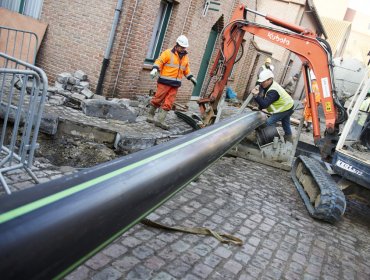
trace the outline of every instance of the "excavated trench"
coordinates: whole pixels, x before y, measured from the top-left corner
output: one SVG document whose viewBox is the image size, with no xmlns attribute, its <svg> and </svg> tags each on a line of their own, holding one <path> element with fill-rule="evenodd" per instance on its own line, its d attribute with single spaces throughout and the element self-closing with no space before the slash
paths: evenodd
<svg viewBox="0 0 370 280">
<path fill-rule="evenodd" d="M 114 139 L 112 135 L 98 130 L 95 134 L 90 128 L 89 137 L 86 137 L 82 127 L 81 131 L 77 131 L 77 136 L 66 133 L 66 128 L 54 135 L 50 135 L 45 133 L 39 132 L 37 140 L 38 147 L 35 152 L 35 158 L 43 162 L 46 161 L 56 166 L 67 166 L 75 168 L 85 168 L 94 166 L 101 163 L 109 161 L 121 156 L 128 154 L 129 152 L 122 149 L 118 151 L 113 148 L 113 143 Z M 12 127 L 8 125 L 5 135 L 4 144 L 9 145 L 12 134 Z M 20 142 L 21 136 L 20 133 L 17 137 L 19 144 Z M 76 127 L 72 127 L 75 134 L 76 134 Z M 72 130 L 70 126 L 67 125 L 67 129 Z M 2 130 L 2 125 L 0 125 L 0 130 Z"/>
<path fill-rule="evenodd" d="M 64 120 L 59 122 L 58 126 L 58 130 L 56 134 L 52 135 L 40 132 L 38 139 L 39 146 L 36 152 L 35 156 L 39 158 L 45 158 L 52 164 L 56 166 L 68 166 L 76 168 L 85 168 L 94 166 L 98 164 L 112 160 L 118 157 L 126 155 L 168 141 L 173 138 L 178 137 L 177 133 L 173 135 L 155 132 L 142 135 L 138 129 L 135 131 L 126 133 L 124 139 L 116 131 L 97 127 L 93 125 L 77 123 L 69 120 Z M 179 134 L 187 133 L 191 131 L 190 129 Z M 129 131 L 126 127 L 123 131 Z"/>
<path fill-rule="evenodd" d="M 124 154 L 115 152 L 114 149 L 108 147 L 107 145 L 86 140 L 68 135 L 56 138 L 51 137 L 48 135 L 40 133 L 38 141 L 39 147 L 36 151 L 36 157 L 46 158 L 51 164 L 58 166 L 70 166 L 76 168 L 84 168 L 91 167 L 104 162 L 112 160 Z"/>
</svg>

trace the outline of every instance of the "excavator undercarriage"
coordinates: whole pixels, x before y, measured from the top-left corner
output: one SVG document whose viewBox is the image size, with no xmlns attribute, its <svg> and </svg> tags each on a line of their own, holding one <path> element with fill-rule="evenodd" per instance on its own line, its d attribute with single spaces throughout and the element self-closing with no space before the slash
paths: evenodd
<svg viewBox="0 0 370 280">
<path fill-rule="evenodd" d="M 315 160 L 306 156 L 298 156 L 292 167 L 291 175 L 294 183 L 307 209 L 312 217 L 332 223 L 338 221 L 345 212 L 346 202 L 343 192 L 338 188 L 336 183 L 323 167 Z"/>
</svg>

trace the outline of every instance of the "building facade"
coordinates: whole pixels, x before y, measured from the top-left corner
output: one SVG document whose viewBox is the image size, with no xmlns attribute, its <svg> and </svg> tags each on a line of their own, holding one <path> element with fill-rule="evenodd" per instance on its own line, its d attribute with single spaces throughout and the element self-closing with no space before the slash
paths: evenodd
<svg viewBox="0 0 370 280">
<path fill-rule="evenodd" d="M 150 79 L 149 73 L 154 61 L 163 50 L 173 47 L 178 36 L 184 33 L 189 39 L 190 45 L 188 49 L 190 60 L 191 71 L 198 78 L 198 85 L 194 88 L 191 82 L 184 79 L 178 95 L 178 102 L 185 103 L 191 98 L 196 98 L 211 90 L 213 84 L 209 80 L 209 72 L 220 44 L 221 31 L 229 21 L 233 11 L 238 5 L 243 4 L 249 9 L 272 15 L 292 23 L 305 26 L 322 34 L 322 27 L 309 0 L 297 0 L 293 1 L 283 0 L 216 0 L 212 1 L 198 0 L 132 0 L 122 1 L 122 6 L 117 27 L 112 33 L 112 26 L 119 0 L 93 0 L 88 2 L 80 0 L 73 1 L 63 0 L 58 1 L 44 0 L 40 8 L 40 20 L 49 24 L 38 54 L 36 64 L 45 70 L 52 85 L 57 74 L 64 72 L 73 72 L 79 69 L 88 74 L 92 90 L 95 91 L 101 74 L 102 64 L 107 55 L 108 42 L 111 33 L 114 39 L 109 56 L 109 64 L 102 85 L 102 94 L 108 97 L 135 98 L 139 95 L 145 95 L 156 89 L 156 82 Z M 257 71 L 267 57 L 272 57 L 277 81 L 282 83 L 292 75 L 300 71 L 301 63 L 297 57 L 285 49 L 247 33 L 243 42 L 243 55 L 235 66 L 228 83 L 237 93 L 240 99 L 245 99 L 255 84 Z M 268 26 L 273 26 L 265 18 L 249 12 L 246 19 Z"/>
</svg>

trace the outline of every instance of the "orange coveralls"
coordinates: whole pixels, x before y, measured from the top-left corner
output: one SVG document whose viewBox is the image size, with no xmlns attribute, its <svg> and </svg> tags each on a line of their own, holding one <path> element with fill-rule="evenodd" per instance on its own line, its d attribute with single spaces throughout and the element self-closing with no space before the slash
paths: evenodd
<svg viewBox="0 0 370 280">
<path fill-rule="evenodd" d="M 181 56 L 173 49 L 166 49 L 155 62 L 152 68 L 157 68 L 160 72 L 159 77 L 157 83 L 157 90 L 154 96 L 151 101 L 151 104 L 156 107 L 161 107 L 163 110 L 168 111 L 172 109 L 173 104 L 175 101 L 178 89 L 181 85 L 181 80 L 185 74 L 185 76 L 189 81 L 193 76 L 190 71 L 189 63 L 189 59 L 187 53 Z"/>
</svg>

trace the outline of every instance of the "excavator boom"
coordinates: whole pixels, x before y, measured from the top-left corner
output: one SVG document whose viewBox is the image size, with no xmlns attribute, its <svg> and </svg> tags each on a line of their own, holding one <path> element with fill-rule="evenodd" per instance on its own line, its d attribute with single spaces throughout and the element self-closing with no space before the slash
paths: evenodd
<svg viewBox="0 0 370 280">
<path fill-rule="evenodd" d="M 212 91 L 208 97 L 199 100 L 200 112 L 205 114 L 208 102 L 216 114 L 217 112 L 217 106 L 232 70 L 245 33 L 247 32 L 289 50 L 300 58 L 303 66 L 313 70 L 317 79 L 322 103 L 325 116 L 326 132 L 330 134 L 334 133 L 337 117 L 336 107 L 333 98 L 333 86 L 331 66 L 331 59 L 330 48 L 312 32 L 302 27 L 288 23 L 268 15 L 264 17 L 272 23 L 290 30 L 288 31 L 258 24 L 246 20 L 247 11 L 252 12 L 252 10 L 246 9 L 244 5 L 240 5 L 234 12 L 231 21 L 224 29 L 222 36 L 222 43 L 211 72 L 213 76 L 217 68 L 219 77 Z M 309 92 L 310 87 L 306 86 L 306 93 L 309 97 L 313 118 L 313 135 L 316 142 L 321 138 L 317 108 L 312 101 L 314 99 L 313 92 Z M 310 83 L 306 72 L 305 79 L 306 84 Z M 255 12 L 260 15 L 262 14 Z"/>
</svg>

